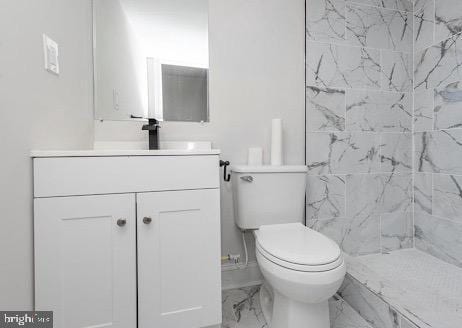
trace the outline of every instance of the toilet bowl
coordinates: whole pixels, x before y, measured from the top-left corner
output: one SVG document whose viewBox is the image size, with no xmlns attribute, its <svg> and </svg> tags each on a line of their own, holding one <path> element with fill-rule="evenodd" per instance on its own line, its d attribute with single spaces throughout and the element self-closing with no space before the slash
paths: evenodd
<svg viewBox="0 0 462 328">
<path fill-rule="evenodd" d="M 333 241 L 319 233 L 298 223 L 263 226 L 254 232 L 256 239 L 256 251 L 257 261 L 263 276 L 272 289 L 273 305 L 271 313 L 266 315 L 266 319 L 270 322 L 270 328 L 297 328 L 301 327 L 320 328 L 330 328 L 329 316 L 328 299 L 334 295 L 343 281 L 346 271 L 346 266 L 340 249 Z"/>
<path fill-rule="evenodd" d="M 243 231 L 250 230 L 254 232 L 256 243 L 256 257 L 261 271 L 266 281 L 261 291 L 262 310 L 271 328 L 330 328 L 328 299 L 333 296 L 341 285 L 346 272 L 346 267 L 340 247 L 329 238 L 303 225 L 305 205 L 306 176 L 307 170 L 306 166 L 236 166 L 231 169 L 234 207 L 236 224 Z"/>
</svg>

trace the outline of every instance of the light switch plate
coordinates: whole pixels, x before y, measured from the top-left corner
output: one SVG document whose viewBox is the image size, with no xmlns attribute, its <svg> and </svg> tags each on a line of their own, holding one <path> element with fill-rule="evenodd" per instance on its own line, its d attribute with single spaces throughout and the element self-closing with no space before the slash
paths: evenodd
<svg viewBox="0 0 462 328">
<path fill-rule="evenodd" d="M 53 40 L 49 37 L 43 33 L 44 60 L 46 70 L 54 74 L 58 75 L 60 74 L 59 61 L 59 51 L 58 44 Z"/>
</svg>

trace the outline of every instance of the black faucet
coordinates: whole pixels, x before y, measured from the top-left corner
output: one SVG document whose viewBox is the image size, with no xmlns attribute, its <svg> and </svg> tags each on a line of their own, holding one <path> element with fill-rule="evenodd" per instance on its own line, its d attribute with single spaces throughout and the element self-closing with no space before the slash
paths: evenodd
<svg viewBox="0 0 462 328">
<path fill-rule="evenodd" d="M 149 149 L 151 150 L 155 150 L 159 149 L 159 131 L 160 125 L 158 120 L 154 119 L 148 119 L 148 123 L 149 124 L 143 125 L 142 130 L 146 130 L 149 131 Z"/>
</svg>

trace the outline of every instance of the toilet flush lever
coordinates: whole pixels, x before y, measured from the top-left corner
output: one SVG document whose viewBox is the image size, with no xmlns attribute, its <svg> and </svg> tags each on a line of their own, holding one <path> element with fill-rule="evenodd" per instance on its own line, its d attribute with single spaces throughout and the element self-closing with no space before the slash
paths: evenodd
<svg viewBox="0 0 462 328">
<path fill-rule="evenodd" d="M 253 177 L 251 176 L 243 176 L 239 178 L 247 182 L 252 183 L 253 181 Z"/>
</svg>

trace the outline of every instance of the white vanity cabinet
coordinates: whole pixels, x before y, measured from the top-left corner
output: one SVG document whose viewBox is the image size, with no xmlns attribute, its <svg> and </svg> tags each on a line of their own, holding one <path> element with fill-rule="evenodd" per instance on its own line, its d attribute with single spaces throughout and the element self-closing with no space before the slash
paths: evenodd
<svg viewBox="0 0 462 328">
<path fill-rule="evenodd" d="M 221 321 L 217 314 L 221 314 L 221 290 L 210 285 L 219 285 L 217 271 L 220 255 L 220 226 L 217 216 L 219 212 L 219 191 L 214 189 L 145 193 L 137 195 L 138 223 L 138 273 L 139 327 L 163 327 L 167 328 L 186 327 L 205 327 Z"/>
<path fill-rule="evenodd" d="M 54 311 L 54 327 L 95 327 L 132 328 L 136 327 L 136 227 L 135 194 L 107 195 L 35 199 L 35 309 L 41 311 Z"/>
<path fill-rule="evenodd" d="M 105 152 L 90 151 L 86 152 L 34 152 L 34 206 L 35 310 L 54 311 L 54 328 L 80 327 L 149 328 L 197 328 L 220 324 L 221 317 L 219 159 L 217 151 L 202 151 L 190 152 L 174 151 Z"/>
</svg>

